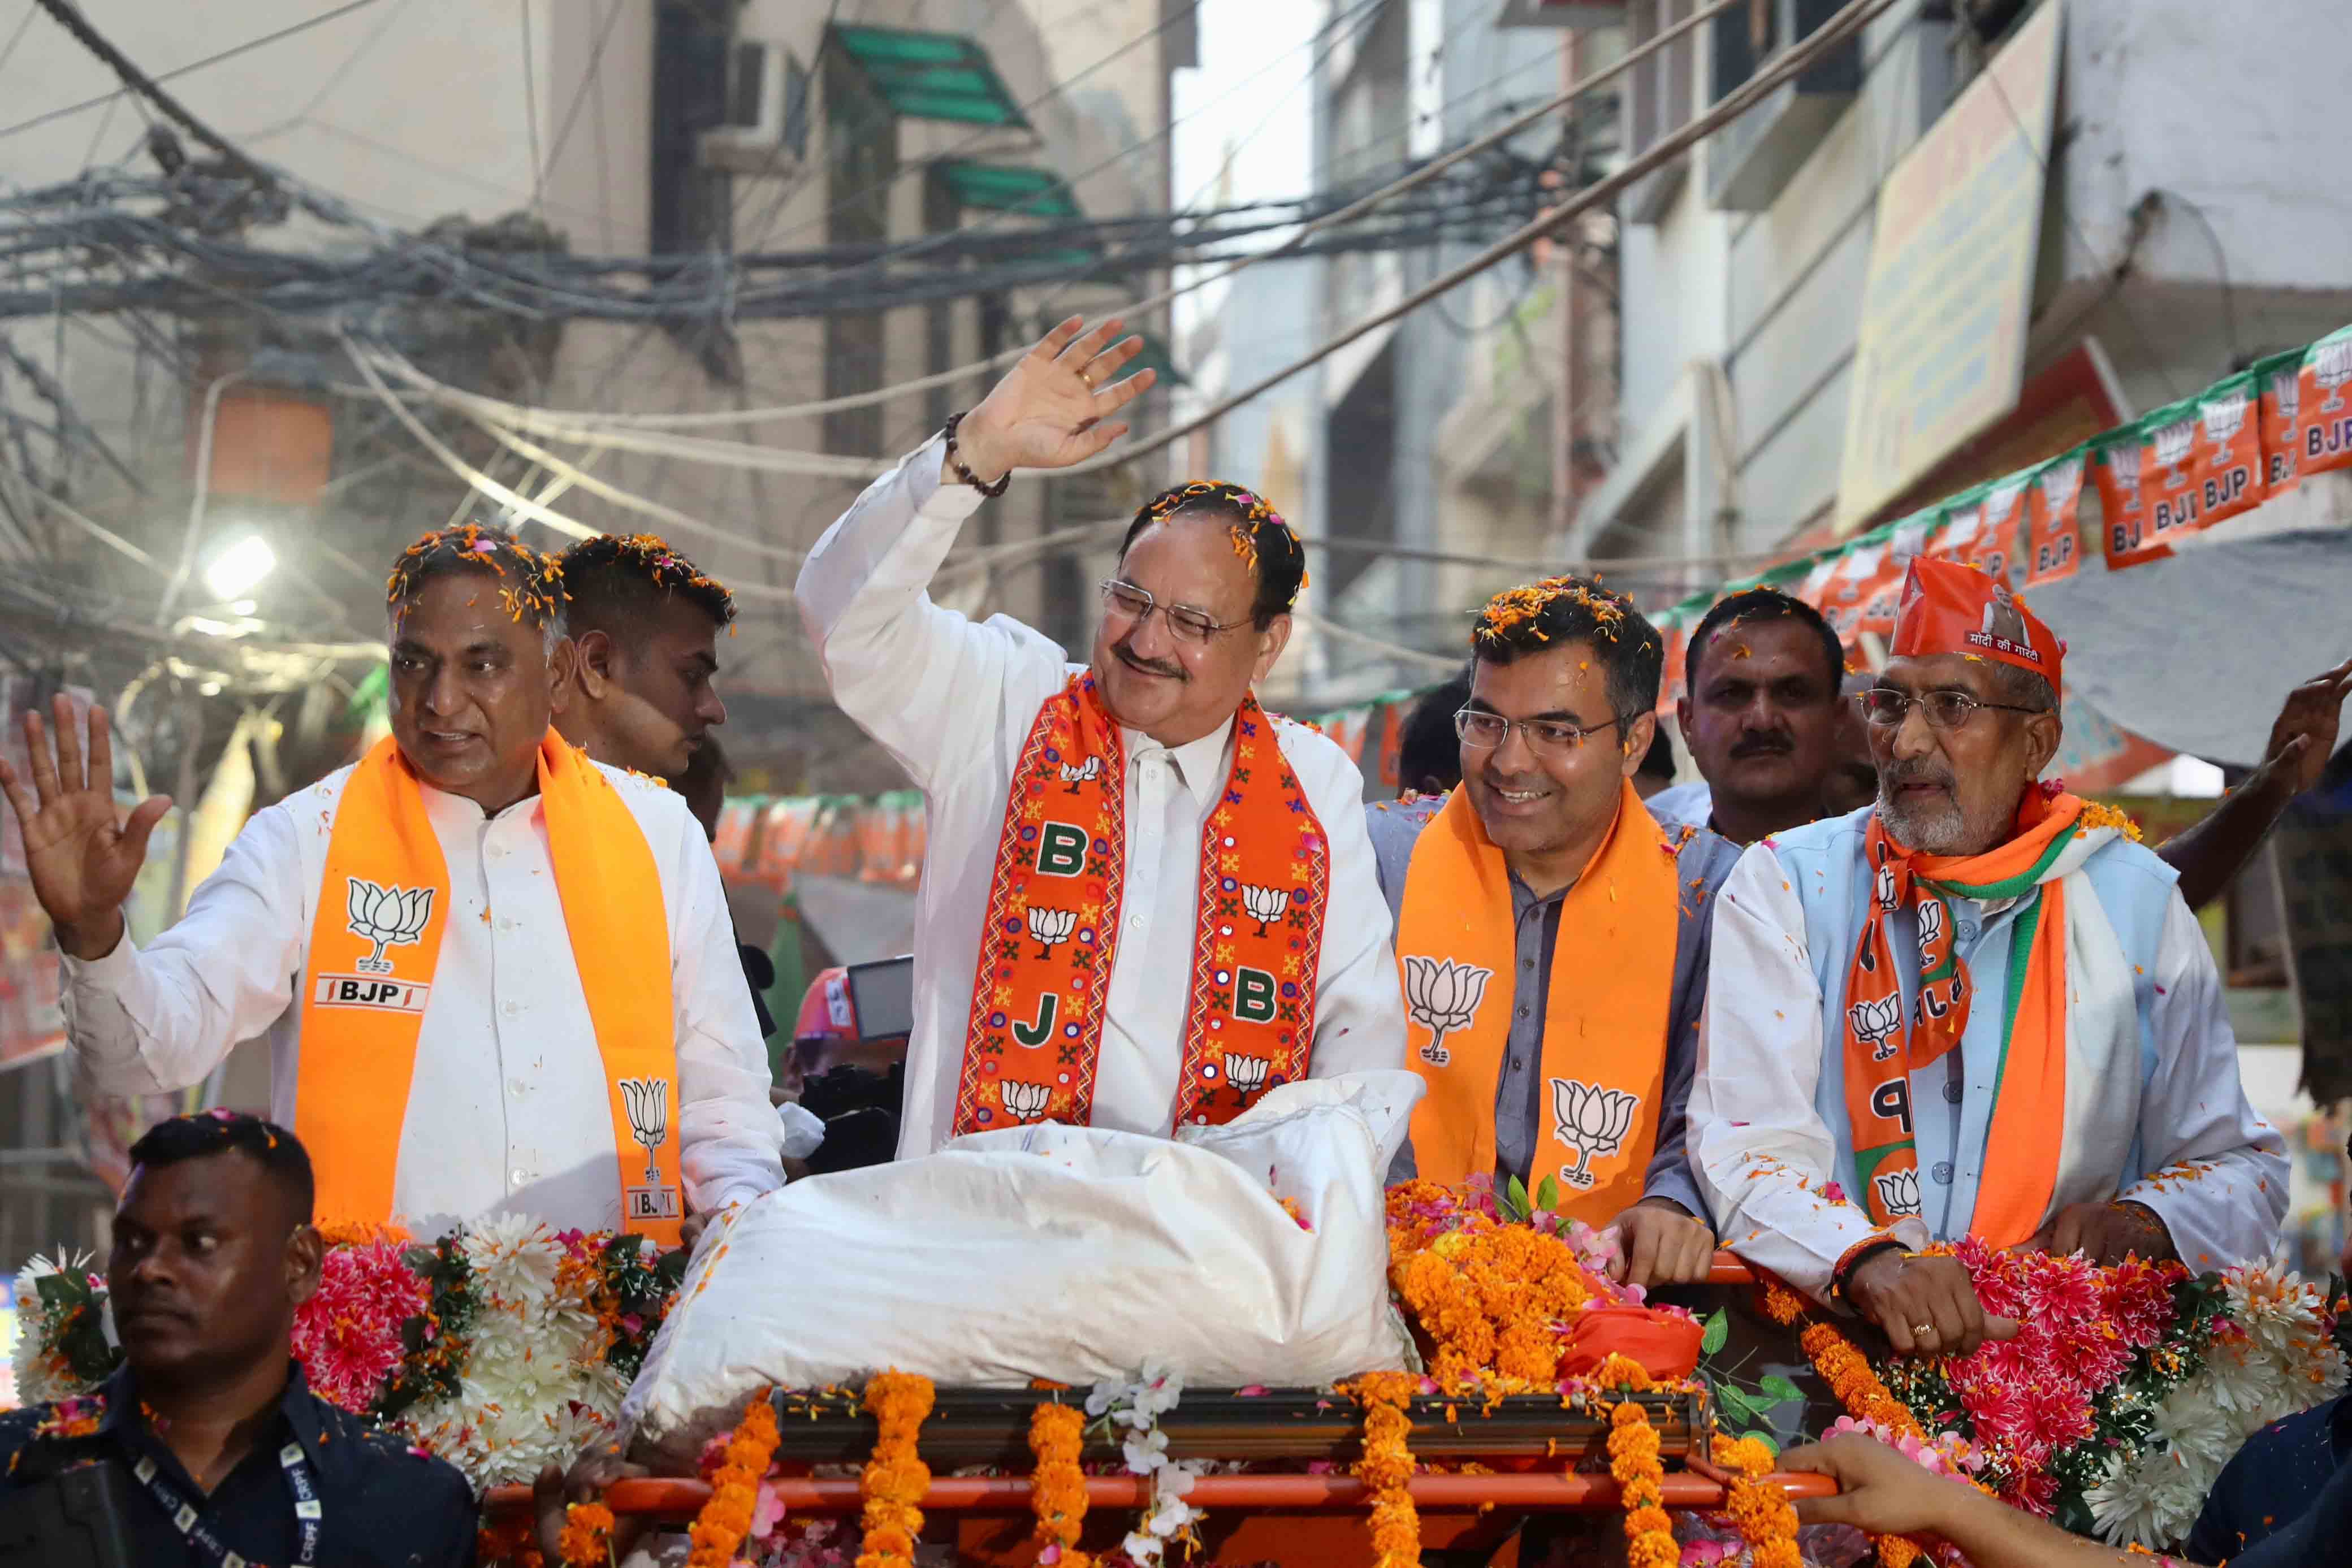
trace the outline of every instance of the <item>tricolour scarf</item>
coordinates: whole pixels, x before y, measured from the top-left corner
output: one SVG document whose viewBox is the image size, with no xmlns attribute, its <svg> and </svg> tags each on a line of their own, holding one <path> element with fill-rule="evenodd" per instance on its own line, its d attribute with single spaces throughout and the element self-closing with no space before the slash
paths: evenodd
<svg viewBox="0 0 2352 1568">
<path fill-rule="evenodd" d="M 1081 674 L 1042 706 L 1013 770 L 985 917 L 953 1127 L 956 1134 L 1046 1121 L 1088 1125 L 1121 916 L 1124 879 L 1126 769 L 1123 739 L 1090 674 Z M 1220 1124 L 1233 1119 L 1274 1086 L 1303 1078 L 1310 1065 L 1317 979 L 1330 869 L 1328 840 L 1265 714 L 1250 695 L 1234 718 L 1234 762 L 1201 840 L 1191 988 L 1173 1124 Z"/>
<path fill-rule="evenodd" d="M 415 773 L 388 737 L 355 767 L 338 802 L 304 972 L 296 1129 L 314 1160 L 318 1211 L 324 1219 L 382 1222 L 393 1218 L 394 1179 L 421 1025 L 449 911 L 449 874 Z M 677 1141 L 676 1041 L 666 904 L 653 853 L 626 803 L 592 762 L 551 730 L 539 746 L 537 778 L 571 952 L 596 1037 L 611 1105 L 624 1228 L 676 1246 L 683 1210 Z"/>
<path fill-rule="evenodd" d="M 1970 1231 L 1997 1248 L 2015 1245 L 2034 1236 L 2050 1209 L 2066 1140 L 2070 1018 L 2069 952 L 2083 950 L 2066 881 L 2092 852 L 2117 835 L 2115 826 L 2081 826 L 2085 802 L 2072 795 L 2028 789 L 2011 839 L 1979 856 L 1945 857 L 1913 852 L 1896 841 L 1874 812 L 1864 849 L 1874 873 L 1868 913 L 1850 968 L 1845 995 L 1844 1083 L 1860 1201 L 1881 1224 L 1922 1212 L 1910 1098 L 1911 1073 L 1940 1060 L 1960 1042 L 1969 1019 L 1974 986 L 1956 944 L 1950 896 L 1984 901 L 2039 895 L 2013 924 L 1997 1092 Z M 1887 919 L 1907 903 L 1916 917 L 1920 983 L 1907 1018 L 1887 934 Z M 2087 887 L 2077 887 L 2072 898 L 2095 901 Z"/>
<path fill-rule="evenodd" d="M 1552 951 L 1541 1058 L 1548 1128 L 1529 1178 L 1558 1177 L 1558 1211 L 1600 1227 L 1637 1201 L 1654 1147 L 1661 1110 L 1679 908 L 1675 855 L 1629 782 L 1608 835 L 1563 899 Z M 1496 1097 L 1513 1014 L 1516 920 L 1508 870 L 1464 790 L 1456 789 L 1416 841 L 1407 872 L 1397 943 L 1411 1021 L 1431 1031 L 1411 1061 L 1430 1087 L 1412 1114 L 1411 1135 L 1418 1175 L 1448 1184 L 1496 1169 Z"/>
</svg>

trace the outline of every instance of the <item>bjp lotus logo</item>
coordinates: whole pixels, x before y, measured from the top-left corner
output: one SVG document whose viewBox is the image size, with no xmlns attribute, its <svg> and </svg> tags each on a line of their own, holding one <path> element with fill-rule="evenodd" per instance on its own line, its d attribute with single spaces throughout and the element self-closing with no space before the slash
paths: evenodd
<svg viewBox="0 0 2352 1568">
<path fill-rule="evenodd" d="M 2242 394 L 2217 397 L 2200 405 L 2200 414 L 2207 439 L 2215 445 L 2224 445 L 2237 435 L 2242 428 L 2248 410 L 2248 399 Z"/>
<path fill-rule="evenodd" d="M 1001 1097 L 1006 1112 L 1021 1123 L 1034 1121 L 1043 1116 L 1050 1102 L 1052 1090 L 1045 1084 L 1007 1080 L 1001 1085 Z"/>
<path fill-rule="evenodd" d="M 1570 1080 L 1554 1079 L 1552 1082 L 1557 1140 L 1579 1149 L 1578 1164 L 1561 1170 L 1562 1178 L 1572 1186 L 1589 1189 L 1596 1182 L 1589 1165 L 1595 1155 L 1605 1157 L 1620 1153 L 1640 1100 L 1630 1092 Z"/>
<path fill-rule="evenodd" d="M 2168 488 L 2178 488 L 2188 483 L 2185 466 L 2193 450 L 2196 424 L 2194 421 L 2185 420 L 2161 426 L 2153 431 L 2151 439 L 2158 465 L 2166 470 L 2164 483 Z"/>
<path fill-rule="evenodd" d="M 1918 944 L 1923 969 L 1931 969 L 1935 967 L 1934 951 L 1945 933 L 1945 910 L 1940 899 L 1929 899 L 1919 906 L 1917 913 Z"/>
<path fill-rule="evenodd" d="M 2315 382 L 2326 394 L 2318 411 L 2331 413 L 2344 407 L 2338 392 L 2346 382 L 2352 379 L 2352 338 L 2334 338 L 2315 345 L 2309 357 Z"/>
<path fill-rule="evenodd" d="M 1051 959 L 1055 946 L 1068 940 L 1076 927 L 1076 911 L 1032 904 L 1027 911 L 1027 925 L 1030 936 L 1040 944 L 1039 959 Z"/>
<path fill-rule="evenodd" d="M 1060 778 L 1067 787 L 1066 792 L 1073 796 L 1079 795 L 1081 784 L 1097 779 L 1101 774 L 1101 759 L 1097 757 L 1089 757 L 1082 766 L 1061 764 L 1059 769 Z"/>
<path fill-rule="evenodd" d="M 1922 1212 L 1916 1169 L 1913 1168 L 1885 1173 L 1873 1176 L 1873 1185 L 1884 1210 L 1890 1216 L 1919 1216 Z"/>
<path fill-rule="evenodd" d="M 1892 912 L 1897 905 L 1896 876 L 1891 867 L 1882 866 L 1876 872 L 1874 879 L 1874 895 L 1880 910 Z"/>
<path fill-rule="evenodd" d="M 354 967 L 362 973 L 391 974 L 394 966 L 383 957 L 388 946 L 409 946 L 418 942 L 428 922 L 436 890 L 430 887 L 413 889 L 382 886 L 354 876 L 347 879 L 347 926 L 352 934 L 375 945 L 370 956 L 357 959 Z"/>
<path fill-rule="evenodd" d="M 619 1081 L 625 1109 L 634 1140 L 644 1149 L 647 1161 L 646 1175 L 648 1184 L 660 1185 L 660 1173 L 656 1153 L 668 1139 L 668 1080 L 660 1078 L 624 1078 Z"/>
<path fill-rule="evenodd" d="M 1873 1061 L 1883 1061 L 1894 1055 L 1893 1038 L 1901 1029 L 1900 998 L 1891 995 L 1875 1000 L 1857 1000 L 1849 1007 L 1850 1024 L 1857 1039 L 1874 1047 Z"/>
<path fill-rule="evenodd" d="M 1271 924 L 1283 918 L 1290 904 L 1290 895 L 1285 888 L 1244 884 L 1241 889 L 1244 904 L 1250 916 L 1258 922 L 1257 936 L 1265 937 Z"/>
<path fill-rule="evenodd" d="M 1270 1062 L 1265 1058 L 1229 1054 L 1225 1060 L 1225 1075 L 1229 1084 L 1245 1097 L 1255 1094 L 1264 1086 L 1269 1073 Z"/>
<path fill-rule="evenodd" d="M 1451 1053 L 1443 1047 L 1444 1036 L 1472 1025 L 1493 972 L 1489 969 L 1423 956 L 1409 956 L 1403 958 L 1405 988 L 1410 1018 L 1432 1031 L 1432 1040 L 1421 1049 L 1421 1057 L 1433 1065 L 1446 1065 Z"/>
</svg>

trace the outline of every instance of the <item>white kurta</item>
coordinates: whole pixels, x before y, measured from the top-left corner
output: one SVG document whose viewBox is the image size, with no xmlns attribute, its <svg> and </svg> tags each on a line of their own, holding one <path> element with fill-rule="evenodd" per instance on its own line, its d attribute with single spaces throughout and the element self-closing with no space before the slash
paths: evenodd
<svg viewBox="0 0 2352 1568">
<path fill-rule="evenodd" d="M 472 800 L 425 788 L 424 803 L 448 865 L 449 909 L 419 1037 L 394 1185 L 395 1214 L 425 1236 L 453 1221 L 501 1212 L 534 1216 L 557 1228 L 615 1228 L 620 1218 L 620 1176 L 605 1076 L 572 952 L 537 796 L 488 819 Z M 65 962 L 69 1038 L 106 1092 L 168 1092 L 200 1082 L 239 1040 L 265 1036 L 272 1048 L 272 1118 L 293 1127 L 302 1053 L 299 982 L 346 768 L 253 816 L 229 847 L 220 869 L 195 890 L 184 917 L 142 952 L 127 937 L 103 959 Z M 768 1101 L 770 1072 L 711 851 L 680 796 L 620 771 L 605 768 L 652 848 L 667 916 L 678 1063 L 676 1132 L 689 1206 L 709 1211 L 781 1186 L 781 1124 Z"/>
<path fill-rule="evenodd" d="M 927 1154 L 947 1139 L 952 1128 L 983 920 L 1015 762 L 1042 706 L 1074 673 L 1064 650 L 1033 629 L 1003 615 L 980 624 L 930 601 L 926 588 L 981 497 L 969 486 L 938 485 L 943 446 L 936 437 L 872 485 L 819 541 L 800 575 L 796 593 L 837 704 L 904 765 L 926 797 L 928 841 L 918 908 L 914 1022 L 908 1054 L 900 1157 Z M 1200 834 L 1231 767 L 1231 721 L 1213 734 L 1172 750 L 1123 729 L 1128 761 L 1124 914 L 1110 979 L 1091 1124 L 1160 1134 L 1172 1131 L 1193 951 Z M 1328 839 L 1330 873 L 1310 1077 L 1403 1065 L 1404 1018 L 1387 914 L 1362 814 L 1360 773 L 1337 745 L 1304 727 L 1281 722 L 1278 740 Z"/>
<path fill-rule="evenodd" d="M 1748 850 L 1718 894 L 1707 1000 L 1688 1116 L 1692 1165 L 1727 1247 L 1820 1297 L 1827 1291 L 1836 1262 L 1875 1229 L 1863 1207 L 1822 1197 L 1827 1181 L 1853 1182 L 1820 1104 L 1824 1048 L 1824 999 L 1807 946 L 1806 897 L 1768 841 Z M 2138 1149 L 2147 1178 L 2059 1197 L 2119 1198 L 2145 1204 L 2164 1220 L 2185 1262 L 2199 1270 L 2225 1267 L 2272 1249 L 2287 1207 L 2289 1174 L 2282 1135 L 2256 1114 L 2242 1092 L 2221 983 L 2201 930 L 2187 905 L 2173 893 L 2156 947 L 2148 1016 L 2157 1057 L 2153 1072 L 2128 1091 L 2086 1106 L 2069 1094 L 2067 1141 Z M 1983 1172 L 1981 1145 L 1953 1136 L 1957 1128 L 1982 1125 L 1999 1082 L 1999 1029 L 1978 1030 L 1976 1015 L 1997 1013 L 2016 901 L 1953 899 L 1959 954 L 1978 980 L 1970 1022 L 1941 1095 L 1913 1093 L 1926 1218 L 1898 1219 L 1894 1233 L 1912 1247 L 1965 1233 Z M 1901 964 L 1908 936 L 1890 933 Z M 1957 1145 L 1955 1159 L 1938 1160 L 1937 1149 Z"/>
</svg>

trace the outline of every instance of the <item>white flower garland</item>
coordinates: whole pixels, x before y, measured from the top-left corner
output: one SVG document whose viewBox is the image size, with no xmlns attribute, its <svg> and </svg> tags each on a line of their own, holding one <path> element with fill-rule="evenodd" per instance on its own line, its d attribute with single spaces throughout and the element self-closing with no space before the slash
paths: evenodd
<svg viewBox="0 0 2352 1568">
<path fill-rule="evenodd" d="M 2346 1358 L 2326 1332 L 2324 1286 L 2306 1281 L 2274 1261 L 2231 1270 L 2223 1274 L 2230 1322 L 2239 1333 L 2216 1334 L 2200 1370 L 2174 1387 L 2153 1412 L 2158 1442 L 2137 1450 L 2120 1449 L 2109 1459 L 2104 1481 L 2084 1494 L 2097 1530 L 2109 1543 L 2162 1549 L 2188 1534 L 2221 1470 L 2253 1432 L 2271 1422 L 2333 1396 L 2347 1385 Z"/>
<path fill-rule="evenodd" d="M 1171 1542 L 1186 1538 L 1203 1512 L 1185 1500 L 1202 1467 L 1167 1457 L 1168 1437 L 1158 1427 L 1160 1415 L 1177 1406 L 1182 1391 L 1182 1375 L 1163 1366 L 1146 1364 L 1140 1380 L 1130 1385 L 1108 1380 L 1094 1386 L 1086 1404 L 1087 1414 L 1126 1427 L 1129 1433 L 1122 1446 L 1128 1470 L 1151 1479 L 1152 1502 L 1139 1529 L 1127 1536 L 1121 1550 L 1140 1568 L 1155 1568 Z"/>
</svg>

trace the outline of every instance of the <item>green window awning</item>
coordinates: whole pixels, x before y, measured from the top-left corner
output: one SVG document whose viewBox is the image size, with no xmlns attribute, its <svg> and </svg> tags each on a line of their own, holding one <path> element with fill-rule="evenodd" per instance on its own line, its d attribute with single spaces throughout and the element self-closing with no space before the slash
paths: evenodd
<svg viewBox="0 0 2352 1568">
<path fill-rule="evenodd" d="M 945 120 L 985 126 L 1031 128 L 982 47 L 967 36 L 858 26 L 834 26 L 829 39 L 863 70 L 893 112 L 903 117 Z"/>
<path fill-rule="evenodd" d="M 940 178 L 961 205 L 1047 218 L 1071 219 L 1080 215 L 1080 208 L 1067 183 L 1057 173 L 1046 169 L 991 164 L 964 161 L 944 161 L 937 166 Z"/>
</svg>

